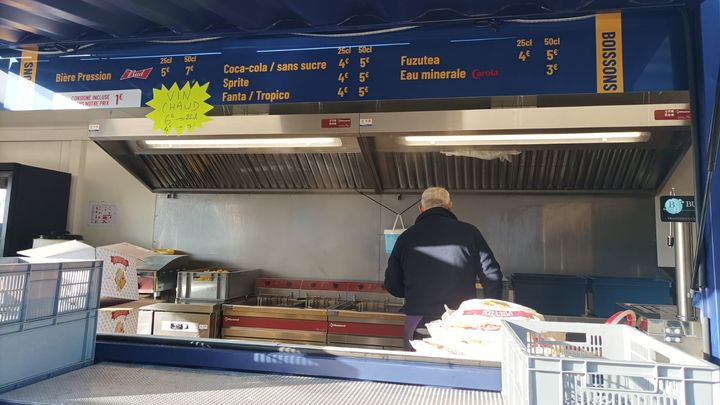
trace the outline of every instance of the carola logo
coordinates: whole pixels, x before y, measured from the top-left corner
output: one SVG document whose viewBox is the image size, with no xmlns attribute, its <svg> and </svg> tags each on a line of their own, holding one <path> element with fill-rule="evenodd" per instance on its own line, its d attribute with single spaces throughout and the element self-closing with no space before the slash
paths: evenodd
<svg viewBox="0 0 720 405">
<path fill-rule="evenodd" d="M 483 70 L 476 68 L 471 71 L 471 76 L 474 80 L 478 80 L 484 78 L 488 78 L 497 77 L 500 75 L 500 71 L 494 68 L 487 69 Z"/>
<path fill-rule="evenodd" d="M 143 79 L 143 80 L 147 79 L 153 69 L 153 67 L 143 69 L 139 70 L 127 69 L 125 71 L 120 78 L 120 80 L 133 79 Z"/>
</svg>

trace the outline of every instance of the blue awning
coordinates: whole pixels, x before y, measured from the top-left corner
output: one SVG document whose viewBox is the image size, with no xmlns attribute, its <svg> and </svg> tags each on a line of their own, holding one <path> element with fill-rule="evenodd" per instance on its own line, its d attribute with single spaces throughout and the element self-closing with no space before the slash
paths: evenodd
<svg viewBox="0 0 720 405">
<path fill-rule="evenodd" d="M 557 16 L 615 9 L 628 9 L 682 6 L 687 2 L 678 0 L 406 0 L 245 0 L 239 1 L 217 0 L 23 0 L 19 1 L 0 1 L 0 48 L 31 44 L 66 44 L 84 42 L 130 41 L 141 39 L 182 39 L 213 36 L 241 36 L 277 34 L 292 32 L 342 32 L 381 29 L 395 26 L 464 21 L 478 19 L 520 17 Z"/>
</svg>

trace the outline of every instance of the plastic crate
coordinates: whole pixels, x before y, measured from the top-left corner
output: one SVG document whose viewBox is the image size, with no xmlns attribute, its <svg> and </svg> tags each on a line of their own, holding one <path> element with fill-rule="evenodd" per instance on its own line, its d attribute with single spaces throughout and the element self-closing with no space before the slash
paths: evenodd
<svg viewBox="0 0 720 405">
<path fill-rule="evenodd" d="M 588 281 L 585 277 L 569 275 L 545 274 L 515 273 L 511 277 L 514 293 L 514 302 L 529 307 L 545 315 L 576 316 L 584 316 L 586 312 L 587 291 Z"/>
<path fill-rule="evenodd" d="M 94 356 L 94 350 L 97 310 L 99 303 L 102 261 L 57 261 L 17 258 L 0 258 L 0 365 L 0 393 L 92 363 Z"/>
<path fill-rule="evenodd" d="M 720 403 L 720 368 L 683 352 L 625 325 L 620 325 L 527 321 L 503 321 L 502 394 L 506 404 L 520 405 L 553 404 L 631 405 L 640 404 L 704 405 Z"/>
<path fill-rule="evenodd" d="M 594 316 L 603 317 L 607 317 L 622 309 L 617 306 L 618 303 L 659 304 L 671 304 L 670 290 L 671 284 L 670 280 L 626 278 L 608 277 L 590 277 L 590 290 L 592 294 L 591 305 L 591 312 Z"/>
</svg>

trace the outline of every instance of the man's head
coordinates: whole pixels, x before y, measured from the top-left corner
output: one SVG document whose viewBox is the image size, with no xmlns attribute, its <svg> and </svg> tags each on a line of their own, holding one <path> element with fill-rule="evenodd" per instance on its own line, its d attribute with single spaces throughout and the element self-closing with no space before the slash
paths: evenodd
<svg viewBox="0 0 720 405">
<path fill-rule="evenodd" d="M 439 187 L 430 187 L 424 191 L 421 198 L 421 202 L 419 208 L 420 212 L 423 212 L 428 209 L 438 207 L 442 207 L 448 209 L 448 210 L 452 208 L 452 203 L 449 192 L 445 188 Z"/>
</svg>

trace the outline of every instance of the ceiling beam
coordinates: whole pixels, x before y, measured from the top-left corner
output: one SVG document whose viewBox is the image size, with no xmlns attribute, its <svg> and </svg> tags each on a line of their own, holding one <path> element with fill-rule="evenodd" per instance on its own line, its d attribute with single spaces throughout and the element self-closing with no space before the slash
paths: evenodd
<svg viewBox="0 0 720 405">
<path fill-rule="evenodd" d="M 82 29 L 77 25 L 73 23 L 54 21 L 50 19 L 31 13 L 27 11 L 4 4 L 0 4 L 0 26 L 47 37 L 56 40 L 73 39 L 77 37 L 82 33 Z"/>
<path fill-rule="evenodd" d="M 196 13 L 189 13 L 176 5 L 169 2 L 163 1 L 129 0 L 116 1 L 102 0 L 82 0 L 88 3 L 98 6 L 104 7 L 108 7 L 108 2 L 113 7 L 119 8 L 126 12 L 131 13 L 157 24 L 162 28 L 168 29 L 176 33 L 185 34 L 201 32 L 205 30 L 211 26 L 206 16 Z"/>
<path fill-rule="evenodd" d="M 59 22 L 69 22 L 99 31 L 113 36 L 128 35 L 133 35 L 142 30 L 142 22 L 132 15 L 127 15 L 74 0 L 0 0 L 0 4 L 6 5 Z"/>
</svg>

